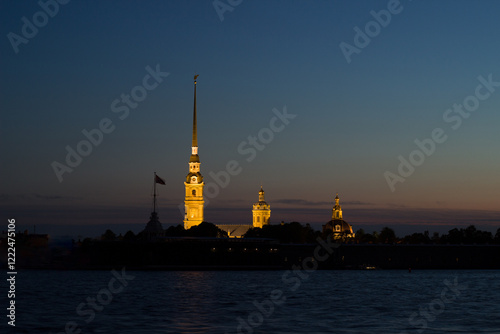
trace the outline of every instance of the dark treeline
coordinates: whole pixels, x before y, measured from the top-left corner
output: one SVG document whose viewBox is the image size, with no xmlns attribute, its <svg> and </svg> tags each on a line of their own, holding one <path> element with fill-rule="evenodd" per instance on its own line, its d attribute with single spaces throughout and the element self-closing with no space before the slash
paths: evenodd
<svg viewBox="0 0 500 334">
<path fill-rule="evenodd" d="M 193 227 L 186 231 L 182 225 L 171 226 L 165 230 L 165 237 L 202 237 L 223 238 L 228 237 L 227 232 L 220 229 L 215 225 L 208 222 L 204 222 L 199 225 Z M 144 231 L 137 234 L 135 234 L 131 231 L 126 232 L 123 236 L 121 234 L 117 236 L 112 230 L 108 229 L 100 238 L 101 241 L 139 241 L 148 240 L 147 236 L 145 235 Z M 84 241 L 89 241 L 92 239 L 88 238 Z"/>
<path fill-rule="evenodd" d="M 431 236 L 428 230 L 421 233 L 415 233 L 399 238 L 395 234 L 394 230 L 388 227 L 383 228 L 380 232 L 365 233 L 363 229 L 358 230 L 353 242 L 360 243 L 385 244 L 392 244 L 396 243 L 401 244 L 500 244 L 500 228 L 498 228 L 494 236 L 491 232 L 478 230 L 474 225 L 471 225 L 466 228 L 455 228 L 451 230 L 446 234 L 441 235 L 435 231 Z"/>
<path fill-rule="evenodd" d="M 155 238 L 143 231 L 137 234 L 129 231 L 123 235 L 118 235 L 108 229 L 97 239 L 88 238 L 64 244 L 49 244 L 47 236 L 39 235 L 19 234 L 16 240 L 18 264 L 21 268 L 84 269 L 102 269 L 123 266 L 139 269 L 158 269 L 175 270 L 208 268 L 229 269 L 290 269 L 292 265 L 299 263 L 308 257 L 314 256 L 314 250 L 321 245 L 329 245 L 330 242 L 318 242 L 318 238 L 327 239 L 329 235 L 315 230 L 309 225 L 292 222 L 249 229 L 244 238 L 228 238 L 226 233 L 212 223 L 203 223 L 188 230 L 184 229 L 182 225 L 171 226 Z M 499 269 L 500 257 L 500 227 L 494 234 L 479 230 L 472 225 L 465 228 L 454 228 L 445 234 L 415 233 L 399 238 L 389 226 L 370 234 L 358 229 L 354 238 L 344 239 L 335 236 L 334 242 L 342 243 L 331 254 L 328 260 L 321 264 L 320 269 L 362 269 L 366 267 L 388 269 L 418 268 L 437 269 Z M 1 247 L 5 248 L 7 243 L 0 243 Z"/>
<path fill-rule="evenodd" d="M 425 231 L 422 233 L 415 233 L 399 238 L 395 234 L 394 230 L 388 227 L 384 227 L 380 232 L 366 233 L 363 229 L 359 229 L 355 234 L 354 238 L 347 239 L 337 238 L 338 241 L 346 243 L 391 244 L 493 244 L 500 244 L 500 228 L 498 228 L 495 235 L 490 232 L 478 230 L 473 224 L 468 227 L 459 229 L 455 228 L 451 230 L 446 234 L 440 235 L 436 231 L 431 237 L 429 231 Z M 328 235 L 312 229 L 309 224 L 303 225 L 296 222 L 278 225 L 267 225 L 262 228 L 252 228 L 245 234 L 245 238 L 249 237 L 270 238 L 279 240 L 285 243 L 310 243 L 315 242 L 318 237 L 326 238 Z"/>
<path fill-rule="evenodd" d="M 313 229 L 309 224 L 287 223 L 266 225 L 262 228 L 250 228 L 242 239 L 228 238 L 226 233 L 210 223 L 203 223 L 188 230 L 184 229 L 182 225 L 172 226 L 165 230 L 165 238 L 150 239 L 142 232 L 136 235 L 130 231 L 123 235 L 116 235 L 110 230 L 106 231 L 99 240 L 86 239 L 83 243 L 77 243 L 73 250 L 65 260 L 48 262 L 57 269 L 58 262 L 76 268 L 104 268 L 118 264 L 140 269 L 158 269 L 175 270 L 209 268 L 228 270 L 236 268 L 243 269 L 289 269 L 306 258 L 314 255 L 314 250 L 318 245 L 318 238 L 327 239 L 330 235 Z M 354 238 L 343 239 L 340 235 L 333 236 L 335 242 L 342 243 L 320 267 L 320 269 L 360 269 L 369 268 L 392 269 L 498 269 L 500 261 L 500 228 L 494 233 L 482 231 L 471 225 L 465 228 L 455 228 L 442 235 L 426 231 L 401 237 L 396 236 L 394 230 L 388 227 L 368 234 L 359 228 Z"/>
<path fill-rule="evenodd" d="M 269 238 L 278 240 L 282 243 L 315 243 L 318 237 L 322 236 L 322 233 L 314 230 L 309 224 L 303 225 L 297 222 L 276 225 L 264 225 L 263 228 L 250 228 L 244 236 L 246 238 Z"/>
<path fill-rule="evenodd" d="M 500 228 L 498 228 L 494 236 L 491 232 L 478 230 L 473 224 L 465 228 L 455 228 L 442 235 L 436 232 L 431 235 L 428 230 L 421 233 L 415 233 L 401 237 L 397 237 L 393 229 L 385 227 L 380 231 L 375 231 L 371 233 L 367 233 L 362 229 L 357 230 L 354 238 L 346 239 L 337 239 L 337 241 L 345 243 L 368 244 L 487 244 L 500 244 Z M 318 237 L 326 238 L 328 235 L 313 229 L 309 224 L 303 225 L 297 222 L 266 225 L 262 228 L 250 228 L 243 238 L 266 238 L 278 240 L 282 243 L 315 243 Z M 186 231 L 182 225 L 171 226 L 165 230 L 165 237 L 200 237 L 227 238 L 227 233 L 211 223 L 205 222 Z M 129 230 L 125 235 L 117 235 L 109 229 L 101 236 L 100 240 L 105 241 L 137 241 L 146 240 L 143 232 L 136 234 Z M 86 239 L 87 243 L 91 239 Z"/>
</svg>

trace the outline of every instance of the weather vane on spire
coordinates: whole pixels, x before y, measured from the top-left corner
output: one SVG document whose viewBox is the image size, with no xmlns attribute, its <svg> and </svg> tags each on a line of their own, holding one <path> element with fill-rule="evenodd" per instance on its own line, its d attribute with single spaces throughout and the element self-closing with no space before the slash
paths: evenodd
<svg viewBox="0 0 500 334">
<path fill-rule="evenodd" d="M 199 75 L 197 73 L 194 77 L 194 81 L 196 84 L 196 80 Z"/>
</svg>

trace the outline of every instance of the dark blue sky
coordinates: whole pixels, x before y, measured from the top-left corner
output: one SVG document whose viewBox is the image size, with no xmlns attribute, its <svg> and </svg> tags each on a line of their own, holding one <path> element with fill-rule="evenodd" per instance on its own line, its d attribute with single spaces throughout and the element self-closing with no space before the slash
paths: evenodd
<svg viewBox="0 0 500 334">
<path fill-rule="evenodd" d="M 371 1 L 244 1 L 222 14 L 222 21 L 211 1 L 125 1 L 87 2 L 74 0 L 59 6 L 53 17 L 38 13 L 43 10 L 37 1 L 2 1 L 0 9 L 1 45 L 1 191 L 2 219 L 16 217 L 20 226 L 45 225 L 145 224 L 151 208 L 152 175 L 155 170 L 168 184 L 160 189 L 160 220 L 166 225 L 183 221 L 177 205 L 182 204 L 191 142 L 193 75 L 198 72 L 198 123 L 200 155 L 205 183 L 216 184 L 211 174 L 224 170 L 228 162 L 235 159 L 242 169 L 208 201 L 205 217 L 210 222 L 250 222 L 252 204 L 262 183 L 272 210 L 272 221 L 328 222 L 335 193 L 339 192 L 345 219 L 355 226 L 386 223 L 397 229 L 423 231 L 419 224 L 457 226 L 473 223 L 491 230 L 500 224 L 500 130 L 500 70 L 499 61 L 500 3 L 493 1 Z M 109 119 L 111 129 L 71 173 L 63 173 L 61 183 L 52 167 L 53 161 L 66 165 L 67 145 L 76 151 L 78 143 L 86 139 L 81 130 L 97 129 L 102 119 Z M 296 117 L 269 138 L 270 121 L 285 109 Z M 144 76 L 156 69 L 165 73 L 151 90 L 142 89 Z M 141 99 L 125 116 L 121 96 L 133 93 Z M 260 148 L 251 162 L 249 136 L 258 137 Z M 357 47 L 347 59 L 339 46 L 344 43 Z M 437 139 L 447 140 L 429 145 L 434 129 L 443 129 Z M 38 20 L 37 34 L 22 25 Z M 428 144 L 428 155 L 414 141 L 418 139 Z M 463 104 L 472 111 L 453 111 L 453 106 Z M 411 165 L 399 171 L 400 156 Z M 369 37 L 356 39 L 356 26 Z M 382 18 L 384 27 L 375 21 L 373 11 Z M 24 32 L 35 34 L 19 44 Z M 394 12 L 388 21 L 388 8 Z M 52 0 L 48 9 L 55 12 Z"/>
</svg>

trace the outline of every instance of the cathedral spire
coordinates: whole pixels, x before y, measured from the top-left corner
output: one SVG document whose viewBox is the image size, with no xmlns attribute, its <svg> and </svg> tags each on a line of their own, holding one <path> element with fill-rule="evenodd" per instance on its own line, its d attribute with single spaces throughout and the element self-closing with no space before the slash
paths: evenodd
<svg viewBox="0 0 500 334">
<path fill-rule="evenodd" d="M 192 152 L 190 160 L 190 162 L 201 162 L 199 161 L 198 150 L 197 129 L 197 108 L 196 97 L 197 77 L 200 75 L 195 75 L 194 78 L 194 101 L 193 114 L 192 147 Z"/>
<path fill-rule="evenodd" d="M 203 177 L 200 171 L 200 159 L 198 153 L 197 126 L 196 94 L 197 74 L 194 77 L 194 96 L 192 142 L 192 153 L 189 162 L 189 172 L 187 175 L 184 183 L 186 192 L 185 197 L 185 211 L 184 226 L 186 230 L 194 226 L 199 225 L 204 220 L 204 209 L 203 188 L 204 186 Z"/>
<path fill-rule="evenodd" d="M 195 75 L 194 78 L 194 101 L 193 120 L 193 126 L 192 143 L 192 147 L 198 147 L 197 134 L 197 122 L 196 103 L 196 91 L 197 77 L 200 75 Z M 196 153 L 192 152 L 194 153 L 192 154 L 198 154 Z"/>
</svg>

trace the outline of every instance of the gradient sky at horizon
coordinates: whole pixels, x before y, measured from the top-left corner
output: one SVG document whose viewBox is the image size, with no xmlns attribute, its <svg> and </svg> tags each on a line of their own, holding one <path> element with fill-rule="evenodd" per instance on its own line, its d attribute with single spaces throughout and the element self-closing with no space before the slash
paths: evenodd
<svg viewBox="0 0 500 334">
<path fill-rule="evenodd" d="M 3 220 L 13 216 L 26 226 L 43 225 L 146 223 L 151 207 L 153 171 L 166 180 L 166 186 L 159 186 L 160 220 L 164 225 L 182 223 L 182 215 L 177 208 L 182 202 L 190 152 L 194 72 L 198 73 L 198 133 L 202 173 L 206 183 L 214 182 L 210 174 L 224 170 L 228 161 L 237 160 L 243 170 L 206 206 L 206 221 L 246 223 L 251 221 L 251 206 L 262 183 L 271 206 L 273 222 L 296 220 L 316 224 L 329 221 L 335 193 L 339 193 L 346 220 L 352 223 L 406 225 L 421 233 L 417 223 L 500 226 L 500 86 L 455 130 L 443 118 L 445 111 L 474 93 L 481 77 L 500 81 L 499 53 L 500 3 L 493 1 L 400 1 L 402 9 L 348 64 L 339 46 L 342 41 L 354 45 L 355 30 L 374 20 L 370 12 L 387 9 L 388 1 L 243 1 L 220 20 L 211 1 L 128 1 L 86 2 L 74 0 L 59 6 L 59 12 L 15 53 L 7 35 L 11 32 L 21 35 L 23 16 L 33 23 L 33 15 L 42 9 L 36 1 L 0 3 L 1 50 L 0 81 L 1 179 L 0 202 Z M 50 164 L 54 161 L 65 163 L 66 145 L 74 147 L 85 138 L 81 131 L 95 129 L 103 118 L 111 119 L 115 127 L 72 173 L 65 173 L 60 184 Z M 397 174 L 399 154 L 407 159 L 416 146 L 413 140 L 430 138 L 433 129 L 441 127 L 447 136 L 404 183 L 397 183 L 392 193 L 383 175 L 387 170 Z M 170 74 L 123 120 L 111 109 L 112 102 L 142 83 L 143 77 L 155 66 Z M 237 148 L 270 124 L 274 108 L 281 112 L 285 106 L 289 114 L 298 115 L 250 161 Z"/>
</svg>

